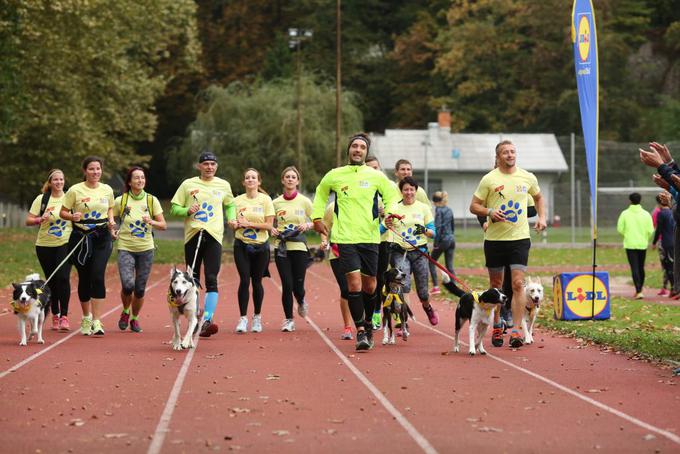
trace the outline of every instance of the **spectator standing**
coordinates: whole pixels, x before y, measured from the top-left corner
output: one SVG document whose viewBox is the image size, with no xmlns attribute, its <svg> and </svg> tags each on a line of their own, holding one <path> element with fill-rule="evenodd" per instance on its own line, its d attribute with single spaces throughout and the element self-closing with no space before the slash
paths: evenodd
<svg viewBox="0 0 680 454">
<path fill-rule="evenodd" d="M 663 271 L 663 287 L 658 295 L 663 296 L 667 294 L 666 290 L 666 286 L 669 282 L 672 290 L 674 284 L 673 275 L 673 266 L 674 244 L 673 233 L 675 229 L 675 221 L 672 214 L 670 206 L 671 202 L 671 197 L 669 193 L 664 191 L 655 197 L 658 203 L 657 210 L 655 208 L 656 220 L 653 213 L 652 217 L 655 222 L 655 231 L 653 243 L 653 247 L 657 247 Z M 672 292 L 671 297 L 676 296 Z"/>
<path fill-rule="evenodd" d="M 646 252 L 649 241 L 654 231 L 653 222 L 650 213 L 643 209 L 640 203 L 642 198 L 638 192 L 629 194 L 630 206 L 622 212 L 617 221 L 617 230 L 623 236 L 624 242 L 623 244 L 630 266 L 635 289 L 634 299 L 641 299 L 645 298 L 642 292 L 645 278 L 644 263 L 645 265 Z"/>
</svg>

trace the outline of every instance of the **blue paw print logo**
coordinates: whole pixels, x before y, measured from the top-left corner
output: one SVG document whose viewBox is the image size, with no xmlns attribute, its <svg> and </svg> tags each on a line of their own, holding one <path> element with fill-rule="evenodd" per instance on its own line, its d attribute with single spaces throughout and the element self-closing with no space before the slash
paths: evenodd
<svg viewBox="0 0 680 454">
<path fill-rule="evenodd" d="M 257 235 L 257 233 L 255 229 L 250 228 L 246 228 L 245 230 L 244 228 L 243 235 L 244 237 L 250 239 L 256 239 Z"/>
<path fill-rule="evenodd" d="M 53 222 L 50 222 L 47 232 L 50 236 L 51 235 L 55 236 L 59 238 L 63 236 L 66 225 L 66 221 L 59 219 Z"/>
<path fill-rule="evenodd" d="M 137 220 L 134 224 L 130 223 L 129 226 L 131 234 L 132 235 L 138 238 L 144 238 L 146 233 L 149 232 L 145 223 L 139 220 Z"/>
<path fill-rule="evenodd" d="M 200 209 L 194 215 L 195 219 L 201 222 L 207 222 L 210 218 L 214 216 L 213 210 L 213 206 L 208 204 L 207 202 L 203 202 Z"/>
<path fill-rule="evenodd" d="M 413 235 L 414 228 L 410 227 L 404 232 L 401 232 L 401 236 L 408 242 L 413 242 L 416 240 L 416 236 Z"/>
<path fill-rule="evenodd" d="M 504 213 L 505 219 L 509 222 L 515 223 L 518 221 L 519 215 L 521 215 L 523 211 L 520 207 L 519 202 L 514 202 L 511 200 L 506 203 L 500 206 L 500 210 Z"/>
<path fill-rule="evenodd" d="M 284 233 L 290 232 L 296 230 L 296 226 L 293 224 L 289 224 L 285 226 Z"/>
<path fill-rule="evenodd" d="M 101 213 L 95 210 L 84 215 L 84 220 L 93 219 L 99 219 L 103 216 L 102 215 Z M 97 224 L 86 224 L 84 225 L 90 229 L 95 228 Z"/>
</svg>

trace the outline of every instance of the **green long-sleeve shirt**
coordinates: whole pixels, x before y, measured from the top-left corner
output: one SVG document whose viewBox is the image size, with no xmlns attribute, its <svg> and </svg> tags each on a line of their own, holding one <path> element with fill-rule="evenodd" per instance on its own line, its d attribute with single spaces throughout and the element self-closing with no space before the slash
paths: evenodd
<svg viewBox="0 0 680 454">
<path fill-rule="evenodd" d="M 386 215 L 392 213 L 392 208 L 401 198 L 395 187 L 383 173 L 365 165 L 348 165 L 330 170 L 323 178 L 317 187 L 313 205 L 312 216 L 314 220 L 323 218 L 326 205 L 331 191 L 336 193 L 331 241 L 335 243 L 344 244 L 371 243 L 376 244 L 380 243 L 378 197 L 382 198 L 385 208 Z"/>
<path fill-rule="evenodd" d="M 655 230 L 653 224 L 651 215 L 638 204 L 630 206 L 620 214 L 617 224 L 617 230 L 623 236 L 624 240 L 623 244 L 625 249 L 639 249 L 637 250 L 647 249 L 650 240 Z"/>
</svg>

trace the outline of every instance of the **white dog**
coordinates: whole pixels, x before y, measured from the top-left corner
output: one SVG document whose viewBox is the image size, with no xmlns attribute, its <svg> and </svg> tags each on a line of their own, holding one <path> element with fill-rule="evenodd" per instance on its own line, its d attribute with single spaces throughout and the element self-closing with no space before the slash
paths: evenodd
<svg viewBox="0 0 680 454">
<path fill-rule="evenodd" d="M 533 335 L 533 330 L 535 323 L 544 295 L 544 290 L 540 278 L 535 278 L 527 277 L 525 285 L 526 306 L 523 318 L 521 322 L 526 344 L 530 344 L 534 342 Z"/>
<path fill-rule="evenodd" d="M 180 271 L 174 266 L 171 272 L 171 279 L 168 294 L 168 303 L 172 318 L 174 330 L 174 335 L 172 341 L 172 346 L 173 350 L 178 350 L 194 348 L 193 334 L 198 323 L 197 313 L 198 311 L 198 300 L 199 294 L 198 289 L 193 280 L 192 267 L 188 267 L 186 272 Z M 188 323 L 187 330 L 183 339 L 181 339 L 180 328 L 180 315 L 186 316 Z"/>
<path fill-rule="evenodd" d="M 42 330 L 45 317 L 45 311 L 50 299 L 50 291 L 48 287 L 44 285 L 44 281 L 40 280 L 38 274 L 32 274 L 27 276 L 22 283 L 13 283 L 13 300 L 11 304 L 14 311 L 18 318 L 18 328 L 20 335 L 20 346 L 27 346 L 26 326 L 26 322 L 29 322 L 31 330 L 29 340 L 37 337 L 38 344 L 43 344 Z"/>
</svg>

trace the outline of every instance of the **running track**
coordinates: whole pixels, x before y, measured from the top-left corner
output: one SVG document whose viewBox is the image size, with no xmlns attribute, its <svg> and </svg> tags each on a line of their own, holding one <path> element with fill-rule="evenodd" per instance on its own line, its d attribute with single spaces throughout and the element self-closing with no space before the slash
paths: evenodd
<svg viewBox="0 0 680 454">
<path fill-rule="evenodd" d="M 408 341 L 385 347 L 379 344 L 369 353 L 355 354 L 352 342 L 338 340 L 341 326 L 335 282 L 327 265 L 313 265 L 307 283 L 310 312 L 307 322 L 296 318 L 297 332 L 280 333 L 282 316 L 278 276 L 272 263 L 273 279 L 265 279 L 264 333 L 237 335 L 231 332 L 237 320 L 236 273 L 232 265 L 224 267 L 220 278 L 221 296 L 216 318 L 222 329 L 217 336 L 200 340 L 195 350 L 174 353 L 169 346 L 171 331 L 165 296 L 168 282 L 168 266 L 154 266 L 142 319 L 142 335 L 117 330 L 119 283 L 112 266 L 109 270 L 109 300 L 104 321 L 107 334 L 101 339 L 44 331 L 46 344 L 19 348 L 14 316 L 10 313 L 0 315 L 0 422 L 3 432 L 1 453 L 101 452 L 169 453 L 241 450 L 251 452 L 340 452 L 358 449 L 385 452 L 450 452 L 457 450 L 516 452 L 680 452 L 680 390 L 666 369 L 592 347 L 581 347 L 575 340 L 544 332 L 536 334 L 537 343 L 517 351 L 487 346 L 490 356 L 469 358 L 466 353 L 443 355 L 452 345 L 453 307 L 442 301 L 435 302 L 441 318 L 440 326 L 430 328 L 420 307 L 414 308 L 418 320 Z M 72 301 L 72 321 L 79 319 L 80 306 Z M 7 301 L 7 289 L 0 294 Z"/>
</svg>

